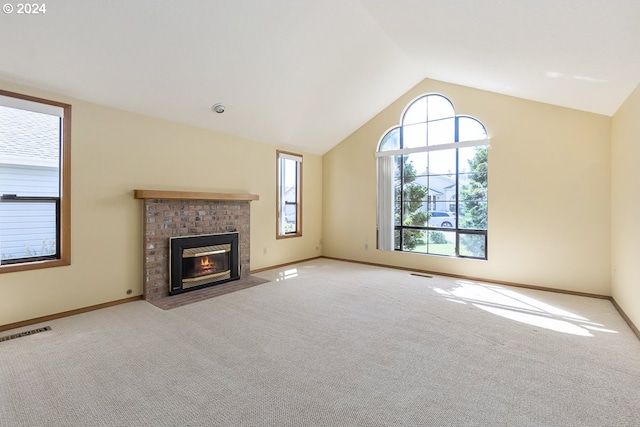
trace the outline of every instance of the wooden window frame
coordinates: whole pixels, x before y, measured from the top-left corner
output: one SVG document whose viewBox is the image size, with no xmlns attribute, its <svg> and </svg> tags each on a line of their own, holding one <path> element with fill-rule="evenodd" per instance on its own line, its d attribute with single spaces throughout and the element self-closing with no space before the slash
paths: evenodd
<svg viewBox="0 0 640 427">
<path fill-rule="evenodd" d="M 303 170 L 302 154 L 279 150 L 276 150 L 276 239 L 285 239 L 303 236 L 302 235 L 302 207 L 303 203 L 302 198 Z M 284 233 L 281 229 L 282 219 L 280 178 L 281 176 L 281 162 L 283 159 L 283 155 L 301 159 L 295 163 L 297 163 L 297 177 L 296 188 L 297 192 L 296 199 L 296 228 L 294 233 Z"/>
<path fill-rule="evenodd" d="M 71 265 L 71 220 L 70 216 L 71 206 L 71 111 L 71 105 L 55 101 L 7 91 L 0 89 L 0 95 L 41 104 L 62 108 L 63 112 L 62 125 L 62 137 L 60 143 L 60 167 L 59 222 L 59 231 L 57 236 L 57 242 L 59 246 L 58 258 L 51 259 L 27 261 L 19 263 L 0 265 L 0 273 L 5 273 Z"/>
</svg>

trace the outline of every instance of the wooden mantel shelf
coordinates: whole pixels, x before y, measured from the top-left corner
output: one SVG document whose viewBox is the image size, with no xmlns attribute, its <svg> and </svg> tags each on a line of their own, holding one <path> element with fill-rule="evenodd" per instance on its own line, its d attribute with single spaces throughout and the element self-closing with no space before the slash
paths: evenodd
<svg viewBox="0 0 640 427">
<path fill-rule="evenodd" d="M 205 192 L 172 191 L 171 191 L 134 189 L 134 198 L 139 199 L 170 199 L 193 200 L 219 200 L 242 201 L 246 201 L 259 200 L 259 196 L 252 194 L 213 193 Z"/>
</svg>

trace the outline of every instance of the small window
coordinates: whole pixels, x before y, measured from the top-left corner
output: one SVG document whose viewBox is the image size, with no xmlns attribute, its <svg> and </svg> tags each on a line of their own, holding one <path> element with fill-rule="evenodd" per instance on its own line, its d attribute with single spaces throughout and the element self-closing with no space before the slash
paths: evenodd
<svg viewBox="0 0 640 427">
<path fill-rule="evenodd" d="M 302 203 L 301 198 L 302 176 L 302 156 L 297 154 L 281 151 L 277 151 L 277 238 L 302 236 L 302 226 L 301 222 L 302 216 Z"/>
<path fill-rule="evenodd" d="M 66 265 L 70 263 L 70 128 L 71 105 L 64 104 L 0 90 L 0 273 L 5 272 Z"/>
</svg>

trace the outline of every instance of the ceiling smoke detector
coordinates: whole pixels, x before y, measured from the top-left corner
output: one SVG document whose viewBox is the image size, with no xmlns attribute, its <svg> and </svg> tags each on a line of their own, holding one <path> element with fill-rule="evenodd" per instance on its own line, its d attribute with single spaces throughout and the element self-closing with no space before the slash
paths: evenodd
<svg viewBox="0 0 640 427">
<path fill-rule="evenodd" d="M 212 111 L 216 113 L 221 114 L 225 112 L 226 108 L 226 106 L 225 105 L 221 103 L 217 103 L 212 106 Z"/>
</svg>

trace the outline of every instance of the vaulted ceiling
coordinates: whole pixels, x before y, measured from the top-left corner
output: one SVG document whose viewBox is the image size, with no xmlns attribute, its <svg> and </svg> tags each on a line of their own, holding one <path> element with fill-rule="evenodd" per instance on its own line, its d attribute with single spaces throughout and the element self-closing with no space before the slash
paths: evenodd
<svg viewBox="0 0 640 427">
<path fill-rule="evenodd" d="M 46 14 L 0 14 L 0 80 L 26 85 L 113 107 L 317 154 L 324 154 L 419 81 L 429 78 L 611 116 L 640 82 L 640 0 L 282 0 L 139 0 L 129 1 L 67 0 L 46 3 Z M 213 114 L 211 106 L 219 101 L 227 106 L 225 114 Z"/>
</svg>

